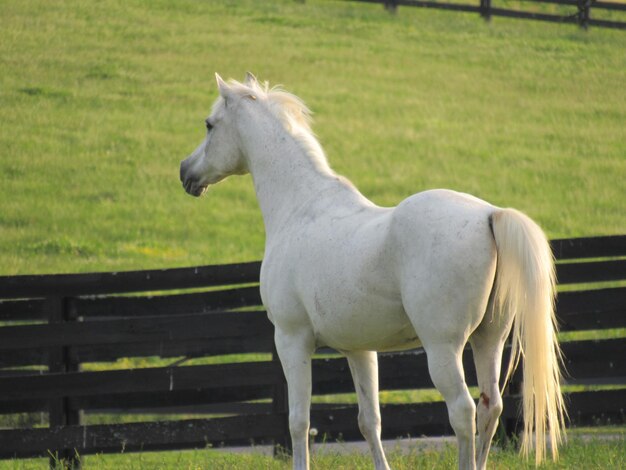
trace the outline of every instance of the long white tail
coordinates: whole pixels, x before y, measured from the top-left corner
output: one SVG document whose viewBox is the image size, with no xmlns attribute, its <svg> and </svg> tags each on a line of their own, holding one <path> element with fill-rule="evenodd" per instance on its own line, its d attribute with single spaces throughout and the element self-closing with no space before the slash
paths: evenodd
<svg viewBox="0 0 626 470">
<path fill-rule="evenodd" d="M 534 446 L 537 465 L 542 461 L 546 453 L 546 431 L 550 435 L 553 460 L 558 459 L 558 447 L 564 438 L 564 405 L 560 387 L 560 367 L 562 360 L 557 338 L 557 328 L 554 310 L 555 288 L 555 272 L 553 255 L 545 235 L 539 226 L 523 213 L 513 209 L 502 209 L 492 214 L 492 226 L 498 254 L 495 300 L 498 311 L 508 311 L 514 314 L 512 350 L 506 377 L 507 381 L 523 356 L 523 406 L 524 432 L 520 450 L 526 457 Z M 532 439 L 533 429 L 535 433 L 534 444 Z"/>
</svg>

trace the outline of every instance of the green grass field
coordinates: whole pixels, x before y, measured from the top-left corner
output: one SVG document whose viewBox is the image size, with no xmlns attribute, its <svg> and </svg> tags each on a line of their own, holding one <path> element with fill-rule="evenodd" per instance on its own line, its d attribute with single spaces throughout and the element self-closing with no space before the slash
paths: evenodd
<svg viewBox="0 0 626 470">
<path fill-rule="evenodd" d="M 273 84 L 280 83 L 303 98 L 316 113 L 316 131 L 334 168 L 380 205 L 394 205 L 411 193 L 438 186 L 470 192 L 499 205 L 518 207 L 539 221 L 551 237 L 625 233 L 626 117 L 626 36 L 623 32 L 596 28 L 584 33 L 575 26 L 495 18 L 487 24 L 476 15 L 403 8 L 393 17 L 379 6 L 338 1 L 253 1 L 145 0 L 63 1 L 5 0 L 0 7 L 0 274 L 70 272 L 172 267 L 260 259 L 263 251 L 263 227 L 249 177 L 234 178 L 214 188 L 200 201 L 185 195 L 178 180 L 178 164 L 204 138 L 203 122 L 216 95 L 213 73 L 241 79 L 247 69 Z"/>
<path fill-rule="evenodd" d="M 291 468 L 290 461 L 284 458 L 275 458 L 257 453 L 237 454 L 209 449 L 177 452 L 146 452 L 138 454 L 126 454 L 85 456 L 83 460 L 84 468 L 89 469 L 96 468 L 100 470 L 126 469 L 133 470 L 167 470 L 175 468 L 181 470 L 287 470 Z M 575 469 L 598 470 L 622 470 L 626 464 L 626 441 L 623 434 L 618 438 L 613 434 L 611 439 L 587 436 L 584 440 L 581 436 L 574 437 L 562 450 L 558 463 L 548 462 L 540 467 L 545 470 L 571 470 Z M 457 466 L 457 452 L 455 446 L 448 444 L 441 447 L 426 447 L 418 442 L 408 447 L 392 449 L 388 454 L 389 463 L 394 470 L 424 469 L 435 470 L 449 470 Z M 312 470 L 369 470 L 374 468 L 368 453 L 346 452 L 322 447 L 321 450 L 313 449 L 311 464 Z M 523 461 L 514 449 L 495 449 L 491 453 L 487 468 L 495 470 L 530 470 L 535 468 L 534 463 Z M 47 459 L 32 459 L 30 460 L 0 461 L 0 470 L 37 470 L 47 466 Z"/>
</svg>

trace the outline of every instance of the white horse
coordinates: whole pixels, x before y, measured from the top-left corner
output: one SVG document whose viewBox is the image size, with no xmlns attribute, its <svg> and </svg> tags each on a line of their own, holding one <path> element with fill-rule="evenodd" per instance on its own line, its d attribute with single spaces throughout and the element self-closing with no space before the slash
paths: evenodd
<svg viewBox="0 0 626 470">
<path fill-rule="evenodd" d="M 311 397 L 311 356 L 318 347 L 329 346 L 347 356 L 359 401 L 358 425 L 372 452 L 376 469 L 389 469 L 382 447 L 376 351 L 402 350 L 422 345 L 426 351 L 430 376 L 446 401 L 450 423 L 458 439 L 460 469 L 485 469 L 489 448 L 503 407 L 499 385 L 502 351 L 509 332 L 513 328 L 513 350 L 507 376 L 511 374 L 521 354 L 524 360 L 523 411 L 524 417 L 523 454 L 534 447 L 538 464 L 546 452 L 546 433 L 550 435 L 552 457 L 556 459 L 564 428 L 562 395 L 560 389 L 560 359 L 554 315 L 554 261 L 545 235 L 531 219 L 516 210 L 498 208 L 474 197 L 447 190 L 433 190 L 415 194 L 393 208 L 382 208 L 369 201 L 347 180 L 332 171 L 310 127 L 310 112 L 296 96 L 279 89 L 270 89 L 248 73 L 245 83 L 225 82 L 216 74 L 219 95 L 206 122 L 208 133 L 198 148 L 181 163 L 180 177 L 187 193 L 200 197 L 209 186 L 233 174 L 251 173 L 264 222 L 267 237 L 260 282 L 262 300 L 275 327 L 275 343 L 288 384 L 289 420 L 295 470 L 309 468 L 308 434 Z M 465 381 L 461 355 L 468 340 L 472 347 L 480 393 L 478 404 L 473 401 Z"/>
</svg>

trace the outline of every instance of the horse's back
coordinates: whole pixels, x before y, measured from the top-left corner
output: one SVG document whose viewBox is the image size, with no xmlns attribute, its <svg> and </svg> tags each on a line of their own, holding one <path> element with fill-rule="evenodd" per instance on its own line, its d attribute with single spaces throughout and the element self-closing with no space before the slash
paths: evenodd
<svg viewBox="0 0 626 470">
<path fill-rule="evenodd" d="M 421 247 L 423 251 L 421 255 L 428 253 L 439 253 L 438 247 L 443 247 L 447 251 L 458 249 L 465 250 L 469 244 L 476 243 L 487 245 L 493 245 L 493 239 L 491 235 L 489 217 L 497 209 L 487 202 L 470 195 L 449 190 L 437 189 L 418 193 L 406 199 L 395 208 L 392 220 L 392 230 L 394 234 L 395 242 L 407 245 L 400 248 L 406 253 L 412 252 Z"/>
</svg>

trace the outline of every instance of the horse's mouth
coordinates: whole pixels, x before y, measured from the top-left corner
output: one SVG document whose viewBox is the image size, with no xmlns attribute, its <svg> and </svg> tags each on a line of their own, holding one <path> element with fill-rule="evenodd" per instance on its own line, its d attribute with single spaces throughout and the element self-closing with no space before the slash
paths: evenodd
<svg viewBox="0 0 626 470">
<path fill-rule="evenodd" d="M 199 197 L 203 195 L 206 191 L 209 185 L 201 185 L 189 180 L 183 183 L 184 188 L 187 193 L 195 197 Z"/>
</svg>

